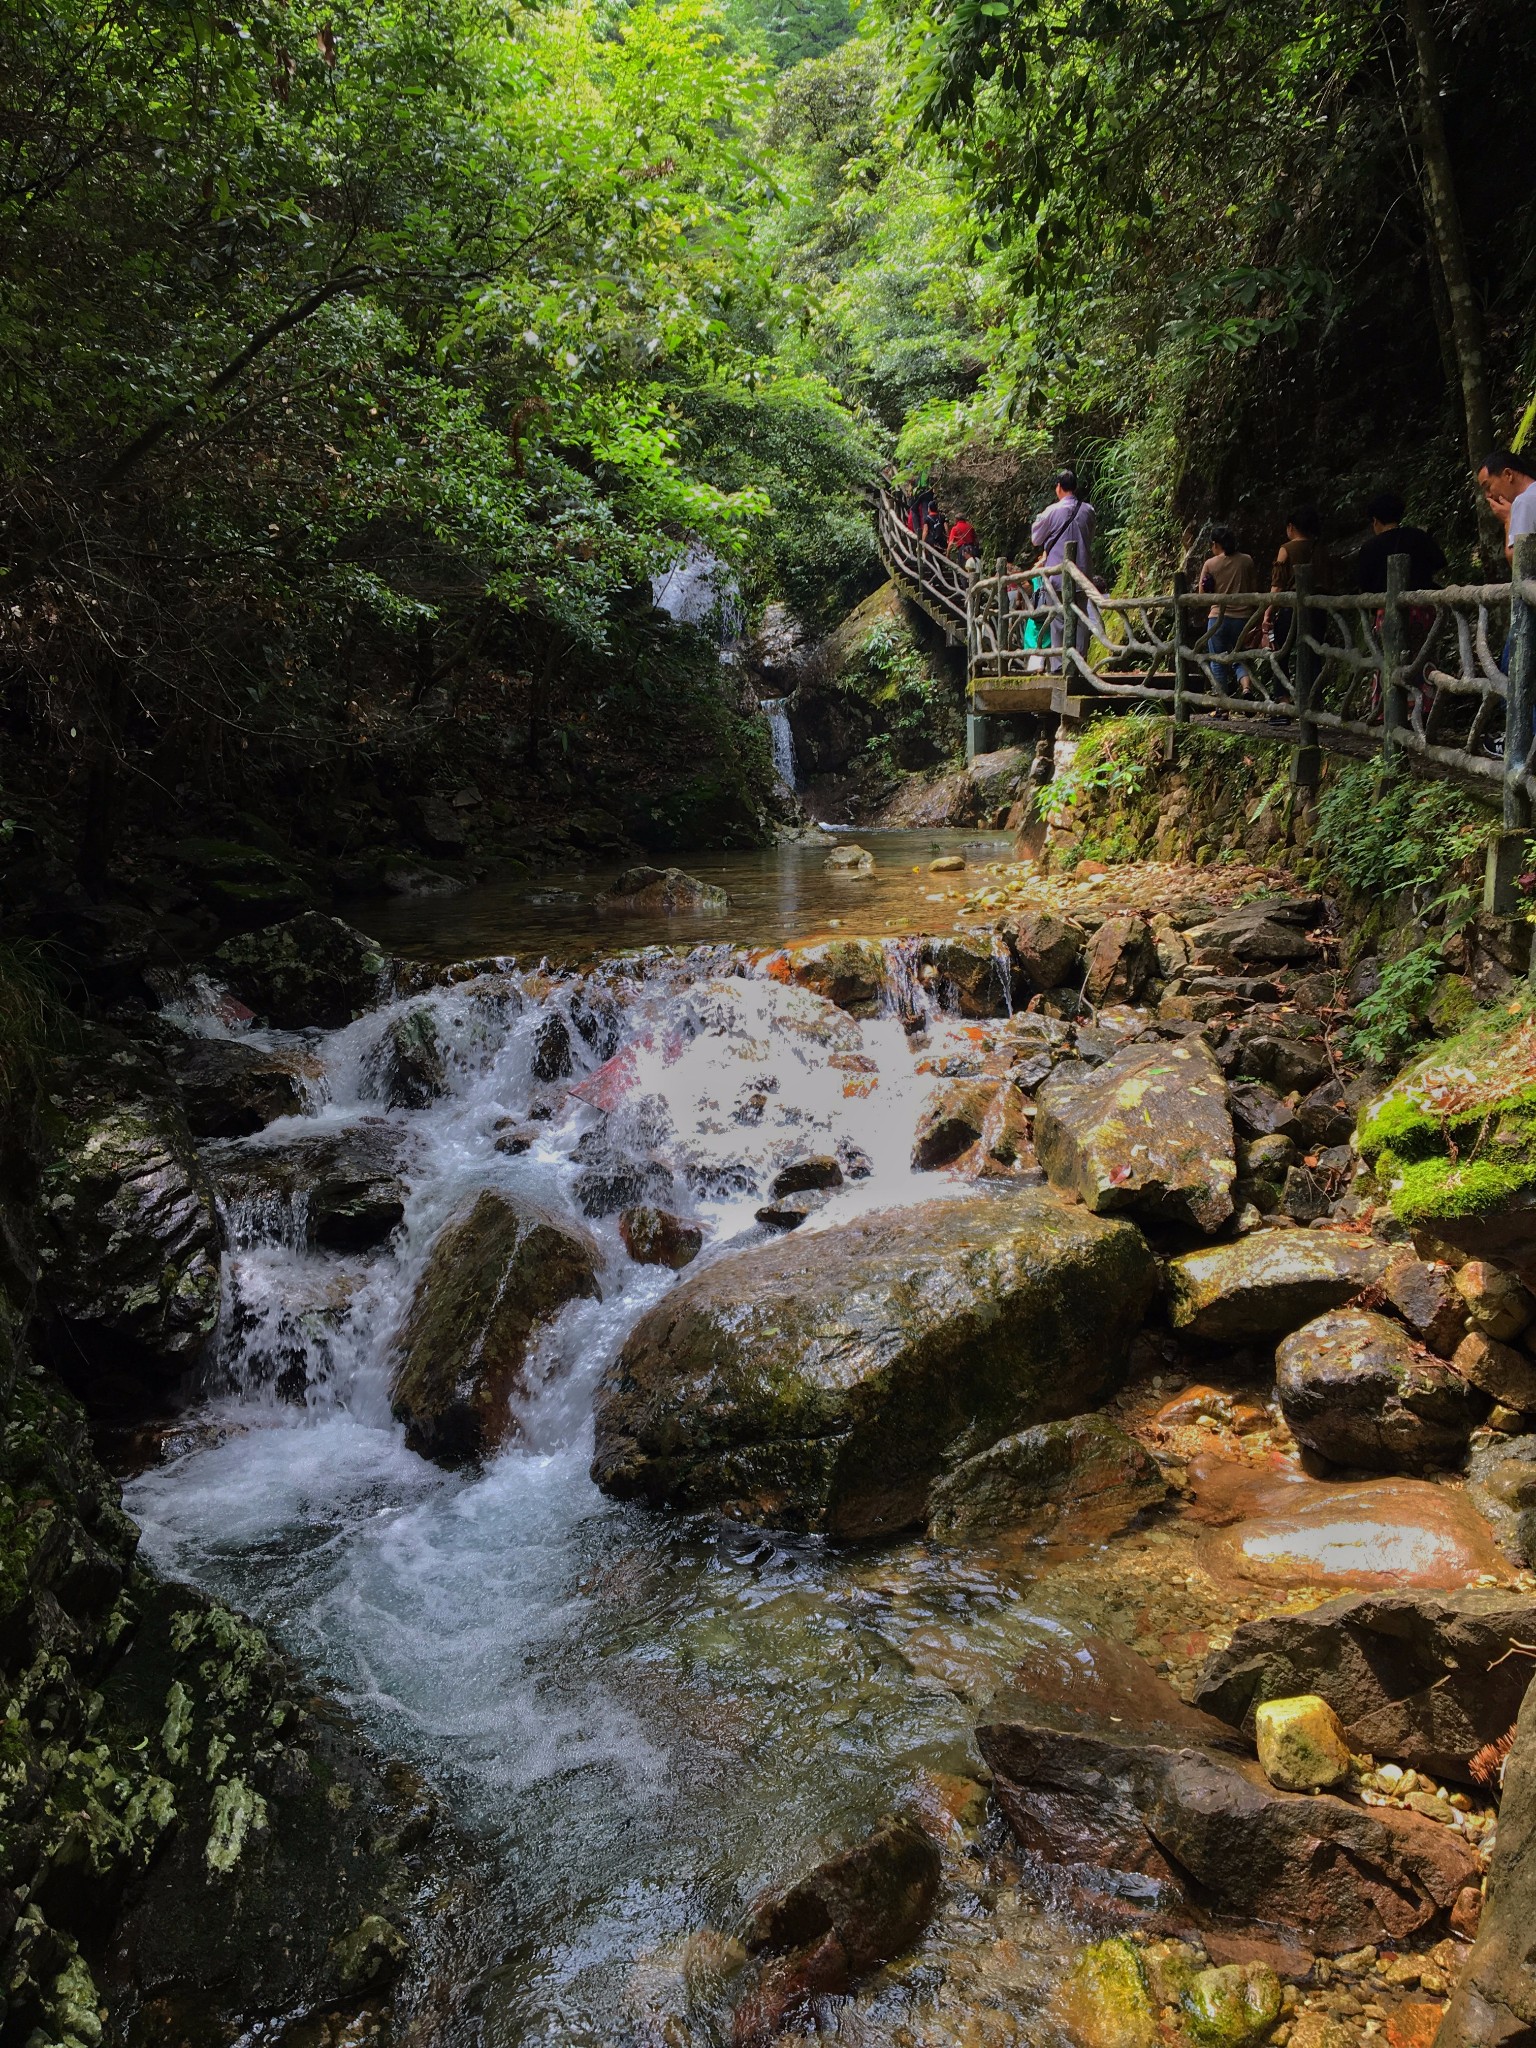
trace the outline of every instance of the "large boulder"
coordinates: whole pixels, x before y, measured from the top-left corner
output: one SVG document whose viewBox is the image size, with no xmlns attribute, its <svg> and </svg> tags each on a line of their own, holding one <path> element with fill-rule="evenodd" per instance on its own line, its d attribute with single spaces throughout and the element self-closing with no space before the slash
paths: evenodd
<svg viewBox="0 0 1536 2048">
<path fill-rule="evenodd" d="M 49 1150 L 40 1174 L 38 1254 L 44 1300 L 61 1367 L 83 1366 L 89 1374 L 122 1368 L 133 1378 L 175 1379 L 192 1367 L 217 1325 L 224 1235 L 210 1182 L 175 1094 L 131 1061 L 118 1071 L 103 1060 L 92 1072 L 60 1065 L 50 1091 Z"/>
<path fill-rule="evenodd" d="M 210 966 L 258 1016 L 283 1029 L 338 1028 L 380 1001 L 387 990 L 390 968 L 388 959 L 375 942 L 338 918 L 311 911 L 297 918 L 228 939 L 212 956 Z"/>
<path fill-rule="evenodd" d="M 1185 936 L 1191 946 L 1206 954 L 1226 955 L 1242 963 L 1294 964 L 1318 959 L 1318 948 L 1308 934 L 1327 908 L 1322 898 L 1262 898 L 1234 907 L 1205 922 L 1188 929 Z"/>
<path fill-rule="evenodd" d="M 995 1079 L 976 1077 L 940 1081 L 927 1097 L 920 1109 L 910 1161 L 916 1170 L 931 1170 L 951 1165 L 979 1141 L 999 1086 Z"/>
<path fill-rule="evenodd" d="M 405 1424 L 409 1447 L 445 1466 L 463 1464 L 494 1450 L 516 1431 L 511 1402 L 527 1390 L 525 1371 L 532 1338 L 571 1300 L 599 1295 L 597 1247 L 585 1234 L 535 1209 L 486 1190 L 466 1214 L 450 1222 L 437 1237 L 399 1335 L 390 1390 L 392 1410 Z"/>
<path fill-rule="evenodd" d="M 1170 1044 L 1160 1041 L 1125 1045 L 1099 1068 L 1064 1061 L 1039 1088 L 1034 1137 L 1036 1154 L 1052 1183 L 1077 1195 L 1096 1215 L 1127 1211 L 1155 1219 L 1191 1225 L 1211 1234 L 1233 1215 L 1232 1184 L 1236 1174 L 1235 1143 L 1223 1076 L 1203 1039 Z"/>
<path fill-rule="evenodd" d="M 599 908 L 632 912 L 681 913 L 722 913 L 731 906 L 726 890 L 704 882 L 675 867 L 660 869 L 650 866 L 636 866 L 621 873 L 608 891 L 594 899 Z"/>
<path fill-rule="evenodd" d="M 722 1258 L 689 1275 L 640 1321 L 598 1391 L 594 1475 L 609 1493 L 852 1538 L 890 1532 L 918 1521 L 939 1470 L 1017 1429 L 1082 1410 L 1117 1377 L 1125 1348 L 1156 1287 L 1154 1263 L 1138 1232 L 1032 1190 L 911 1206 Z"/>
<path fill-rule="evenodd" d="M 1009 949 L 989 933 L 929 937 L 922 942 L 920 965 L 942 1007 L 970 1018 L 1010 1016 L 1015 1006 L 1016 970 Z"/>
<path fill-rule="evenodd" d="M 993 1774 L 994 1795 L 1023 1849 L 1051 1864 L 1067 1866 L 1079 1887 L 1116 1895 L 1121 1912 L 1143 1911 L 1158 1922 L 1300 1938 L 1312 1950 L 1333 1954 L 1373 1944 L 1401 1943 L 1429 1927 L 1479 1873 L 1475 1852 L 1450 1830 L 1409 1811 L 1365 1809 L 1332 1796 L 1288 1793 L 1271 1786 L 1256 1763 L 1224 1746 L 1220 1723 L 1207 1743 L 1185 1736 L 1175 1745 L 1128 1730 L 1063 1729 L 1043 1722 L 1024 1699 L 977 1730 L 978 1745 Z"/>
<path fill-rule="evenodd" d="M 280 1117 L 301 1114 L 305 1106 L 308 1080 L 318 1076 L 318 1064 L 298 1049 L 271 1050 L 239 1039 L 191 1037 L 168 1052 L 168 1066 L 175 1081 L 190 1132 L 196 1138 L 231 1138 L 252 1135 Z"/>
<path fill-rule="evenodd" d="M 382 1244 L 404 1219 L 406 1191 L 403 1167 L 404 1139 L 397 1127 L 372 1117 L 349 1127 L 303 1135 L 282 1143 L 260 1143 L 211 1153 L 207 1165 L 236 1243 L 258 1237 L 297 1239 L 326 1250 L 359 1251 Z"/>
<path fill-rule="evenodd" d="M 1260 1704 L 1301 1694 L 1318 1694 L 1339 1715 L 1352 1749 L 1446 1777 L 1472 1781 L 1471 1760 L 1486 1744 L 1496 1743 L 1514 1722 L 1531 1676 L 1531 1659 L 1515 1647 L 1536 1642 L 1536 1596 L 1514 1589 L 1471 1587 L 1458 1591 L 1389 1591 L 1336 1598 L 1304 1614 L 1279 1614 L 1242 1624 L 1227 1647 L 1211 1653 L 1201 1670 L 1194 1703 L 1231 1725 L 1249 1728 Z"/>
<path fill-rule="evenodd" d="M 1200 1249 L 1169 1261 L 1169 1318 L 1174 1327 L 1197 1337 L 1227 1343 L 1287 1334 L 1326 1311 L 1340 1307 L 1383 1276 L 1392 1254 L 1369 1237 L 1319 1230 L 1260 1231 L 1231 1243 Z"/>
<path fill-rule="evenodd" d="M 1336 1464 L 1390 1471 L 1417 1471 L 1459 1464 L 1482 1407 L 1481 1398 L 1459 1375 L 1417 1343 L 1400 1324 L 1367 1309 L 1340 1309 L 1323 1315 L 1284 1340 L 1276 1356 L 1276 1383 L 1283 1414 L 1299 1442 Z"/>
<path fill-rule="evenodd" d="M 1487 1880 L 1487 1894 L 1472 1951 L 1460 1973 L 1435 2040 L 1436 2048 L 1515 2048 L 1536 2038 L 1536 1689 L 1528 1689 L 1519 1714 L 1515 1739 L 1505 1764 L 1496 1843 Z"/>
<path fill-rule="evenodd" d="M 439 1032 L 436 1014 L 430 1004 L 418 1004 L 390 1020 L 368 1063 L 369 1078 L 379 1098 L 390 1108 L 422 1109 L 446 1092 L 448 1085 L 448 1051 Z"/>
<path fill-rule="evenodd" d="M 964 1462 L 934 1485 L 929 1504 L 929 1533 L 941 1540 L 993 1532 L 1046 1529 L 1063 1515 L 1086 1514 L 1105 1533 L 1165 1498 L 1170 1488 L 1156 1463 L 1138 1442 L 1101 1414 L 1085 1414 L 1065 1420 L 1039 1424 L 1005 1438 Z"/>
</svg>

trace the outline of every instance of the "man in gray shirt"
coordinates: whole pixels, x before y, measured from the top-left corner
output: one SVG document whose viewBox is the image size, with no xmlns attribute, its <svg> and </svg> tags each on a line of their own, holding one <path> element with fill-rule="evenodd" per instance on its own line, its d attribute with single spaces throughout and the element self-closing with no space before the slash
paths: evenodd
<svg viewBox="0 0 1536 2048">
<path fill-rule="evenodd" d="M 1506 554 L 1512 554 L 1515 540 L 1525 534 L 1536 533 L 1536 471 L 1531 467 L 1536 457 L 1520 454 L 1505 447 L 1490 452 L 1479 469 L 1478 482 L 1491 504 L 1508 503 L 1509 509 L 1506 531 Z"/>
<path fill-rule="evenodd" d="M 1042 551 L 1034 567 L 1059 572 L 1044 579 L 1052 602 L 1060 600 L 1062 580 L 1060 572 L 1068 546 L 1075 543 L 1077 566 L 1090 572 L 1095 516 L 1093 505 L 1079 497 L 1075 471 L 1063 468 L 1055 481 L 1055 503 L 1047 507 L 1032 524 L 1031 540 Z M 1052 649 L 1060 649 L 1063 641 L 1061 615 L 1052 618 L 1051 639 Z M 1083 625 L 1078 623 L 1074 641 L 1080 652 L 1085 638 Z M 1059 654 L 1052 657 L 1051 668 L 1060 670 L 1061 663 Z M 1072 593 L 1081 604 L 1081 591 Z"/>
</svg>

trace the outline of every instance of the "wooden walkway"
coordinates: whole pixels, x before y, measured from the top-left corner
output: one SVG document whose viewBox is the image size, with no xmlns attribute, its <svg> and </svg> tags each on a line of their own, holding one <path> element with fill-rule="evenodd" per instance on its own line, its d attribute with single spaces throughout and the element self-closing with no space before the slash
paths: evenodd
<svg viewBox="0 0 1536 2048">
<path fill-rule="evenodd" d="M 1417 591 L 1405 588 L 1407 557 L 1393 557 L 1386 593 L 1342 596 L 1313 592 L 1303 568 L 1294 598 L 1272 610 L 1270 639 L 1218 658 L 1207 647 L 1210 600 L 1177 580 L 1166 592 L 1109 595 L 1072 558 L 1047 577 L 997 562 L 990 573 L 963 568 L 909 531 L 889 494 L 881 493 L 875 517 L 879 553 L 896 585 L 966 651 L 972 752 L 982 750 L 989 718 L 1052 712 L 1073 720 L 1109 708 L 1167 716 L 1175 726 L 1208 722 L 1287 742 L 1294 748 L 1293 779 L 1302 787 L 1316 787 L 1323 748 L 1358 758 L 1378 754 L 1400 770 L 1454 780 L 1501 808 L 1509 836 L 1529 832 L 1536 812 L 1536 739 L 1531 718 L 1536 672 L 1536 536 L 1520 541 L 1512 581 Z M 1252 617 L 1255 642 L 1267 598 L 1260 596 Z"/>
</svg>

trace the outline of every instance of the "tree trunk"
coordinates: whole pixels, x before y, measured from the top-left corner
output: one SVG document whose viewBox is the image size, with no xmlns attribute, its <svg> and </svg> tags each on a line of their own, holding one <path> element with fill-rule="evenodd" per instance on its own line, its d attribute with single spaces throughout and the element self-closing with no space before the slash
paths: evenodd
<svg viewBox="0 0 1536 2048">
<path fill-rule="evenodd" d="M 1442 106 L 1444 88 L 1431 0 L 1403 0 L 1404 15 L 1415 47 L 1420 142 L 1430 230 L 1449 300 L 1450 324 L 1460 382 L 1469 462 L 1474 474 L 1494 441 L 1485 359 L 1482 314 L 1472 282 L 1454 173 L 1447 141 Z"/>
</svg>

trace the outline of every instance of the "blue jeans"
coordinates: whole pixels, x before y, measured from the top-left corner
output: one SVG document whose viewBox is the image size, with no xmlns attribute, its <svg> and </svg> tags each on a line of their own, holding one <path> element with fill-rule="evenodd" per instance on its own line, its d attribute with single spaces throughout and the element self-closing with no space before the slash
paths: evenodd
<svg viewBox="0 0 1536 2048">
<path fill-rule="evenodd" d="M 1207 645 L 1207 652 L 1214 657 L 1234 651 L 1249 622 L 1247 615 L 1228 614 L 1210 622 Z M 1234 695 L 1233 668 L 1229 663 L 1213 662 L 1212 669 L 1213 682 L 1217 694 Z M 1251 680 L 1251 671 L 1247 664 L 1239 663 L 1236 671 L 1238 678 L 1245 684 Z"/>
</svg>

